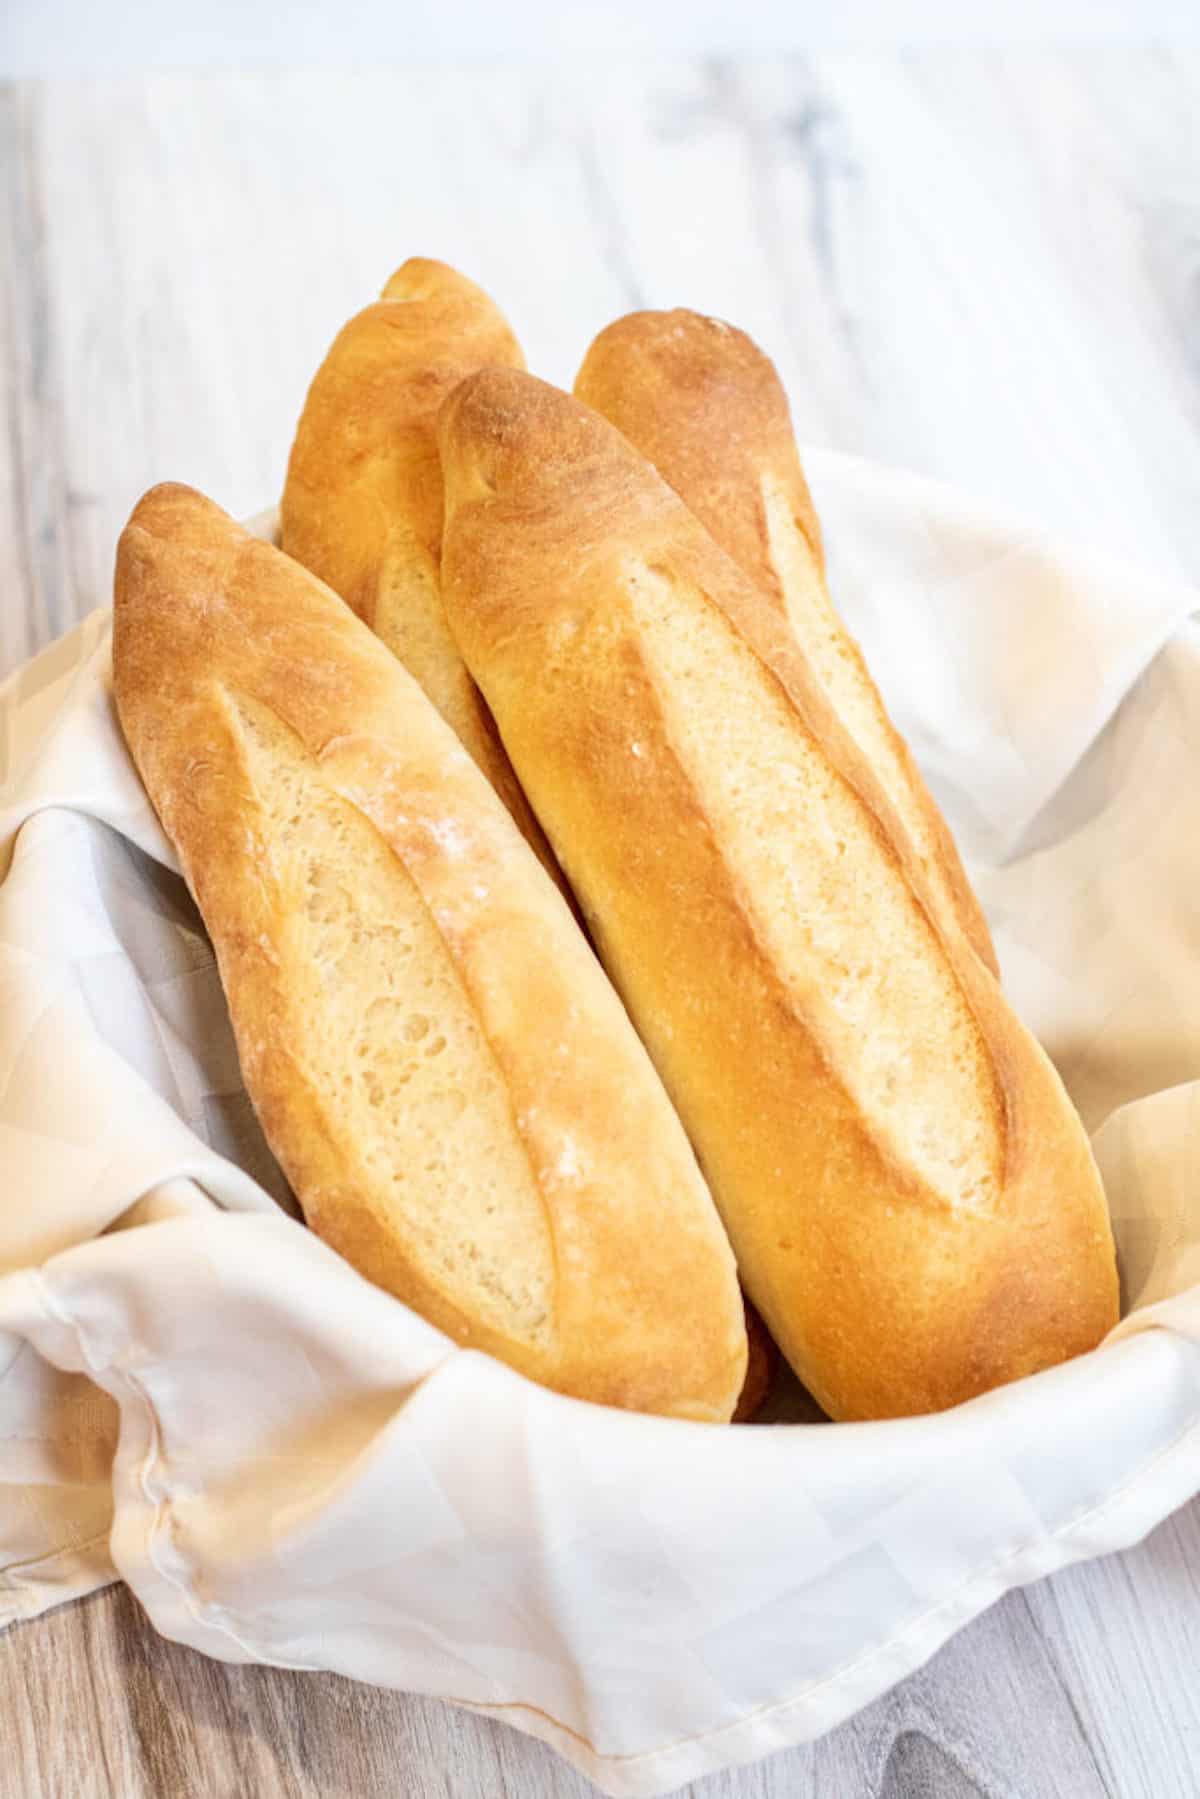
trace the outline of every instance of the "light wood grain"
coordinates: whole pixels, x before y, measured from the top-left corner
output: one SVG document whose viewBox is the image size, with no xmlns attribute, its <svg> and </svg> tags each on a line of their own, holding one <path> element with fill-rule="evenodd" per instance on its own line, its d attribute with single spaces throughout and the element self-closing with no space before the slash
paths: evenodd
<svg viewBox="0 0 1200 1799">
<path fill-rule="evenodd" d="M 0 452 L 0 674 L 108 596 L 115 533 L 142 488 L 165 476 L 194 482 L 239 514 L 274 498 L 306 383 L 336 328 L 410 252 L 447 256 L 497 293 L 541 373 L 567 381 L 593 331 L 630 305 L 687 303 L 732 317 L 759 337 L 781 364 L 804 437 L 940 474 L 1052 529 L 1101 541 L 1150 570 L 1200 577 L 1200 59 L 1125 51 L 1112 55 L 956 55 L 331 75 L 188 77 L 0 89 L 0 341 L 6 390 Z M 818 1744 L 695 1785 L 696 1799 L 968 1799 L 1194 1799 L 1200 1784 L 1200 1507 L 1192 1505 L 1132 1552 L 1065 1572 L 996 1606 L 900 1687 Z M 591 1789 L 547 1751 L 512 1731 L 434 1703 L 326 1677 L 221 1666 L 155 1637 L 129 1595 L 116 1589 L 0 1637 L 0 1799 L 438 1795 L 581 1796 Z"/>
</svg>

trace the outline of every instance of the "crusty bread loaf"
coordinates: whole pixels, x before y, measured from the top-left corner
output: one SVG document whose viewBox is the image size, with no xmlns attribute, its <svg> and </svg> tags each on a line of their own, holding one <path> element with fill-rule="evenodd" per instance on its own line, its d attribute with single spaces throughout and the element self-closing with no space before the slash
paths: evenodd
<svg viewBox="0 0 1200 1799">
<path fill-rule="evenodd" d="M 879 780 L 831 707 L 782 617 L 623 436 L 583 404 L 521 372 L 490 370 L 468 379 L 445 403 L 439 433 L 448 500 L 442 586 L 454 634 L 498 721 L 518 773 L 582 905 L 599 949 L 684 1120 L 730 1234 L 746 1289 L 796 1372 L 832 1417 L 861 1418 L 936 1410 L 1094 1346 L 1118 1316 L 1113 1240 L 1089 1143 L 1049 1060 L 1016 1018 L 955 920 L 945 915 Z"/>
<path fill-rule="evenodd" d="M 577 376 L 575 394 L 609 419 L 652 463 L 725 550 L 786 616 L 824 692 L 863 752 L 910 836 L 936 898 L 957 915 L 972 944 L 994 974 L 998 968 L 989 930 L 946 825 L 903 739 L 893 726 L 857 644 L 845 628 L 828 594 L 819 526 L 795 443 L 787 398 L 773 364 L 746 334 L 718 320 L 679 308 L 669 312 L 638 312 L 617 320 L 596 337 Z"/>
<path fill-rule="evenodd" d="M 711 1421 L 730 1417 L 746 1367 L 746 1337 L 732 1256 L 688 1143 L 626 1015 L 562 899 L 482 775 L 408 673 L 327 587 L 186 487 L 160 486 L 143 498 L 119 541 L 114 646 L 115 693 L 125 737 L 213 938 L 247 1089 L 311 1225 L 361 1270 L 460 1342 L 487 1350 L 548 1385 L 604 1403 Z"/>
<path fill-rule="evenodd" d="M 408 668 L 479 765 L 556 879 L 560 879 L 491 720 L 446 624 L 439 588 L 443 495 L 434 432 L 436 414 L 444 397 L 464 375 L 489 364 L 523 367 L 521 349 L 496 305 L 476 284 L 441 262 L 413 258 L 390 277 L 380 300 L 359 313 L 341 330 L 312 383 L 294 439 L 281 506 L 280 547 L 338 592 Z"/>
</svg>

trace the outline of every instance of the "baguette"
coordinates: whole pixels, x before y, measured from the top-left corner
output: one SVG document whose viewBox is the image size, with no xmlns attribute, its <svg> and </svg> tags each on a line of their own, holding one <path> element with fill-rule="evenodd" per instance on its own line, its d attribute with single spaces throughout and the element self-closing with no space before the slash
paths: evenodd
<svg viewBox="0 0 1200 1799">
<path fill-rule="evenodd" d="M 908 832 L 936 898 L 959 922 L 990 971 L 999 972 L 990 933 L 949 831 L 901 735 L 896 731 L 855 640 L 846 630 L 828 594 L 819 526 L 794 438 L 786 394 L 772 363 L 745 333 L 717 320 L 679 309 L 631 314 L 614 322 L 595 338 L 576 379 L 575 394 L 610 420 L 649 460 L 721 546 L 786 617 L 828 699 L 854 738 Z"/>
<path fill-rule="evenodd" d="M 746 1372 L 746 1336 L 732 1256 L 684 1133 L 618 1000 L 555 888 L 482 775 L 411 677 L 331 590 L 190 489 L 163 485 L 141 500 L 120 540 L 116 573 L 114 673 L 118 713 L 129 747 L 212 937 L 248 1092 L 311 1226 L 354 1265 L 460 1343 L 487 1351 L 549 1386 L 602 1403 L 702 1420 L 728 1419 Z"/>
<path fill-rule="evenodd" d="M 442 585 L 452 627 L 583 909 L 596 943 L 687 1127 L 733 1243 L 745 1289 L 800 1378 L 834 1419 L 870 1418 L 938 1410 L 1093 1347 L 1118 1317 L 1112 1233 L 1088 1141 L 1051 1063 L 1017 1019 L 954 919 L 945 914 L 879 780 L 831 707 L 782 617 L 623 436 L 583 404 L 521 372 L 490 370 L 468 379 L 447 401 L 438 430 L 448 499 Z"/>
<path fill-rule="evenodd" d="M 340 332 L 311 385 L 294 439 L 280 511 L 280 547 L 339 593 L 411 672 L 488 778 L 556 880 L 560 879 L 478 690 L 465 668 L 445 619 L 439 588 L 443 495 L 433 426 L 442 399 L 464 375 L 488 363 L 523 367 L 522 351 L 498 308 L 473 282 L 441 262 L 413 258 L 390 278 L 379 301 L 357 314 Z"/>
</svg>

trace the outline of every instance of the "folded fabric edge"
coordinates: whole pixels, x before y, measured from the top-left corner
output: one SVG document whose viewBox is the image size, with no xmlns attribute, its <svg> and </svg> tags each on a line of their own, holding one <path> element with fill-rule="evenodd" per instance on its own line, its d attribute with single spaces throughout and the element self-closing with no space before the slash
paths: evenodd
<svg viewBox="0 0 1200 1799">
<path fill-rule="evenodd" d="M 1067 1522 L 1046 1539 L 1015 1550 L 846 1666 L 794 1695 L 696 1736 L 626 1756 L 609 1756 L 595 1750 L 590 1742 L 548 1715 L 521 1703 L 491 1705 L 450 1699 L 446 1702 L 515 1727 L 542 1741 L 586 1775 L 609 1799 L 658 1799 L 703 1776 L 748 1763 L 827 1734 L 927 1663 L 954 1635 L 1007 1593 L 1079 1562 L 1132 1547 L 1200 1491 L 1200 1420 L 1195 1420 L 1180 1437 L 1140 1465 L 1114 1494 Z M 1152 1469 L 1156 1476 L 1153 1492 L 1143 1491 L 1143 1482 Z"/>
<path fill-rule="evenodd" d="M 779 1699 L 696 1736 L 623 1755 L 607 1755 L 563 1722 L 518 1700 L 490 1704 L 428 1689 L 414 1689 L 513 1724 L 549 1744 L 616 1799 L 647 1799 L 730 1763 L 753 1760 L 832 1729 L 926 1661 L 950 1636 L 1005 1592 L 1081 1559 L 1133 1544 L 1200 1488 L 1200 1418 L 1194 1416 L 1171 1442 L 1141 1459 L 1115 1490 L 1067 1518 L 1050 1533 L 1015 1547 L 841 1668 L 787 1698 Z M 327 1671 L 327 1663 L 283 1658 L 256 1642 L 254 1623 L 221 1606 L 196 1603 L 186 1567 L 172 1558 L 170 1484 L 159 1479 L 160 1422 L 142 1383 L 125 1376 L 122 1381 L 135 1401 L 123 1460 L 145 1503 L 119 1513 L 112 1537 L 112 1560 L 162 1634 L 219 1660 L 275 1666 L 310 1672 Z M 97 1373 L 76 1319 L 57 1303 L 36 1270 L 8 1276 L 8 1297 L 49 1323 L 58 1339 L 53 1359 L 60 1365 Z M 1134 1351 L 1145 1345 L 1148 1380 L 1168 1379 L 1169 1355 L 1191 1390 L 1196 1385 L 1196 1344 L 1185 1335 L 1162 1326 L 1142 1333 Z M 353 1667 L 333 1670 L 354 1678 Z"/>
<path fill-rule="evenodd" d="M 626 1756 L 606 1755 L 560 1720 L 521 1702 L 485 1704 L 436 1693 L 427 1695 L 520 1729 L 541 1741 L 587 1775 L 610 1799 L 654 1799 L 706 1774 L 822 1737 L 925 1663 L 958 1631 L 1008 1592 L 1087 1558 L 1132 1547 L 1200 1489 L 1200 1420 L 1194 1420 L 1179 1437 L 1139 1465 L 1113 1494 L 1066 1522 L 1046 1539 L 1020 1547 L 971 1577 L 958 1590 L 847 1665 L 799 1692 L 702 1734 Z M 31 1582 L 28 1590 L 0 1591 L 0 1631 L 102 1589 L 122 1577 L 145 1604 L 159 1633 L 228 1663 L 259 1664 L 302 1672 L 327 1672 L 320 1664 L 285 1660 L 254 1644 L 246 1624 L 229 1614 L 194 1610 L 186 1591 L 154 1557 L 144 1528 L 123 1544 L 119 1574 L 108 1554 L 107 1532 L 29 1563 L 0 1570 L 0 1589 L 15 1578 Z M 50 1607 L 31 1585 L 49 1577 L 63 1589 Z M 149 1438 L 157 1439 L 150 1403 L 143 1394 Z M 160 1522 L 156 1508 L 149 1535 Z"/>
<path fill-rule="evenodd" d="M 1132 1546 L 1200 1490 L 1200 1418 L 1193 1418 L 1180 1435 L 1139 1463 L 1113 1492 L 1069 1518 L 1048 1535 L 1015 1547 L 888 1637 L 858 1654 L 853 1661 L 798 1692 L 695 1736 L 626 1755 L 607 1755 L 562 1721 L 520 1701 L 486 1704 L 428 1690 L 427 1695 L 512 1725 L 544 1742 L 580 1770 L 613 1799 L 655 1799 L 696 1778 L 824 1735 L 928 1661 L 956 1632 L 1008 1592 L 1076 1562 Z M 253 1623 L 209 1603 L 202 1612 L 194 1603 L 184 1573 L 163 1565 L 163 1507 L 156 1502 L 150 1524 L 118 1521 L 113 1535 L 113 1560 L 163 1635 L 228 1663 L 255 1663 L 306 1672 L 331 1672 L 323 1663 L 283 1659 L 255 1643 Z M 153 1467 L 157 1428 L 149 1398 L 138 1392 L 146 1413 L 139 1481 L 149 1500 L 154 1493 Z M 1176 1353 L 1193 1357 L 1196 1345 L 1163 1328 L 1144 1334 L 1143 1342 L 1172 1345 Z"/>
<path fill-rule="evenodd" d="M 117 1583 L 119 1577 L 109 1552 L 109 1534 L 107 1530 L 79 1543 L 65 1545 L 33 1561 L 8 1565 L 0 1569 L 0 1633 L 13 1625 L 35 1619 L 71 1601 L 82 1598 Z M 54 1589 L 54 1598 L 46 1600 L 47 1587 Z"/>
</svg>

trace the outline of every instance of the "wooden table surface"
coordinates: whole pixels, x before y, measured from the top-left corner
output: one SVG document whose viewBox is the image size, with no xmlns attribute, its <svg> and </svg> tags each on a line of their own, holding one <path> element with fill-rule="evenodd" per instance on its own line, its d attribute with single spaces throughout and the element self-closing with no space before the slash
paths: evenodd
<svg viewBox="0 0 1200 1799">
<path fill-rule="evenodd" d="M 938 54 L 797 61 L 186 78 L 0 88 L 0 322 L 6 399 L 0 450 L 0 674 L 107 598 L 115 533 L 141 489 L 166 476 L 196 483 L 237 514 L 275 497 L 304 387 L 334 331 L 411 252 L 459 263 L 499 297 L 540 373 L 568 381 L 593 331 L 632 306 L 685 303 L 741 322 L 771 350 L 790 386 L 801 437 L 932 472 L 1069 536 L 1090 538 L 1151 569 L 1200 578 L 1200 58 L 1122 51 L 1109 54 Z M 781 1799 L 781 1795 L 1193 1799 L 1200 1790 L 1200 1503 L 1165 1523 L 1144 1545 L 1010 1595 L 901 1686 L 820 1743 L 688 1788 L 699 1799 Z M 1 1797 L 284 1796 L 581 1795 L 593 1789 L 538 1744 L 448 1707 L 331 1677 L 222 1666 L 155 1638 L 129 1596 L 116 1588 L 0 1637 Z"/>
</svg>

